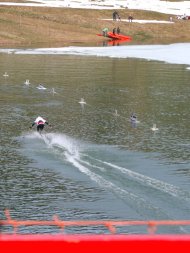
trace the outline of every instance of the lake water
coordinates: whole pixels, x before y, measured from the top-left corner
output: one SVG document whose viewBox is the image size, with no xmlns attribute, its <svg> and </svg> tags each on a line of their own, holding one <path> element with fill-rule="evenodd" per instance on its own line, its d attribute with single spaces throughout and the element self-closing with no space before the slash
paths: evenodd
<svg viewBox="0 0 190 253">
<path fill-rule="evenodd" d="M 0 106 L 1 126 L 0 169 L 1 173 L 0 186 L 0 219 L 5 219 L 4 210 L 9 209 L 13 218 L 20 219 L 31 219 L 50 220 L 54 214 L 59 215 L 60 219 L 67 220 L 167 220 L 190 219 L 190 144 L 189 121 L 190 95 L 190 71 L 182 64 L 169 64 L 161 62 L 130 58 L 124 59 L 104 57 L 69 55 L 58 55 L 8 54 L 0 53 Z M 29 129 L 33 121 L 39 115 L 46 118 L 53 127 L 46 127 L 42 136 L 37 133 L 35 129 Z M 84 233 L 98 233 L 105 232 L 105 228 L 93 227 L 67 228 L 66 232 Z M 40 233 L 54 233 L 58 231 L 55 227 L 31 228 L 22 227 L 19 232 Z M 183 227 L 170 228 L 159 228 L 158 233 L 163 232 L 185 233 L 190 232 L 190 228 Z M 135 233 L 146 233 L 146 228 L 118 228 L 118 232 Z M 136 113 L 139 121 L 134 126 L 129 119 L 132 112 Z M 36 88 L 41 82 L 47 89 L 42 91 Z M 158 131 L 151 130 L 154 123 L 158 127 Z M 30 85 L 23 84 L 26 79 L 30 79 Z M 79 104 L 82 97 L 87 104 Z M 4 72 L 8 73 L 8 77 L 3 76 Z"/>
</svg>

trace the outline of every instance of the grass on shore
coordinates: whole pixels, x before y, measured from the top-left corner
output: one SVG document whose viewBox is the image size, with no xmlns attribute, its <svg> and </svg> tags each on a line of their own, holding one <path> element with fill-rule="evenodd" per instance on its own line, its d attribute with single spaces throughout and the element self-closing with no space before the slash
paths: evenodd
<svg viewBox="0 0 190 253">
<path fill-rule="evenodd" d="M 81 44 L 88 45 L 94 45 L 102 42 L 105 38 L 97 36 L 96 34 L 100 33 L 104 27 L 108 27 L 111 32 L 113 28 L 119 26 L 121 30 L 121 33 L 132 36 L 133 40 L 132 41 L 133 44 L 150 44 L 184 42 L 190 42 L 190 20 L 177 20 L 174 15 L 173 18 L 174 24 L 144 24 L 124 22 L 105 21 L 101 19 L 111 19 L 113 10 L 94 10 L 62 8 L 34 7 L 0 6 L 0 47 L 24 47 L 49 46 L 49 47 Z M 122 19 L 127 19 L 130 14 L 136 19 L 161 20 L 169 21 L 170 15 L 147 11 L 122 9 L 118 11 Z"/>
</svg>

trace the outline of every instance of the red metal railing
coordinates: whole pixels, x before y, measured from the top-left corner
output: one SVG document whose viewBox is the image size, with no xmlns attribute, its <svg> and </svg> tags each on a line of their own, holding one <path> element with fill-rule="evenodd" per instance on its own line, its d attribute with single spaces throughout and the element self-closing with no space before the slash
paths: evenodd
<svg viewBox="0 0 190 253">
<path fill-rule="evenodd" d="M 53 216 L 53 219 L 49 221 L 27 220 L 24 221 L 12 219 L 8 210 L 5 211 L 6 220 L 0 220 L 0 226 L 13 226 L 13 234 L 8 234 L 2 233 L 0 236 L 0 252 L 17 252 L 21 253 L 36 252 L 44 253 L 55 252 L 75 252 L 91 253 L 96 252 L 100 253 L 115 252 L 144 252 L 148 253 L 151 252 L 168 253 L 181 252 L 190 253 L 190 235 L 161 235 L 155 234 L 156 230 L 159 226 L 190 226 L 190 220 L 170 221 L 172 220 L 156 221 L 78 221 L 66 221 L 60 220 L 58 216 Z M 33 235 L 29 234 L 25 235 L 17 234 L 19 227 L 24 226 L 45 226 L 43 225 L 59 227 L 62 230 L 67 227 L 74 226 L 104 226 L 109 230 L 111 234 L 91 235 L 84 234 L 68 235 L 58 234 L 54 235 L 40 234 Z M 117 226 L 135 226 L 146 226 L 149 234 L 129 235 L 117 234 Z"/>
<path fill-rule="evenodd" d="M 7 226 L 12 226 L 14 231 L 12 232 L 17 233 L 19 227 L 24 226 L 55 226 L 59 227 L 63 231 L 65 227 L 78 226 L 102 226 L 106 227 L 112 234 L 118 233 L 116 227 L 121 226 L 146 226 L 149 234 L 154 234 L 159 226 L 190 226 L 190 220 L 165 220 L 157 221 L 159 220 L 145 221 L 122 221 L 100 220 L 97 221 L 93 220 L 84 220 L 66 221 L 60 220 L 58 216 L 54 215 L 52 220 L 47 221 L 31 220 L 23 220 L 25 221 L 13 219 L 11 218 L 9 210 L 5 210 L 5 214 L 6 220 L 0 220 L 0 225 Z"/>
</svg>

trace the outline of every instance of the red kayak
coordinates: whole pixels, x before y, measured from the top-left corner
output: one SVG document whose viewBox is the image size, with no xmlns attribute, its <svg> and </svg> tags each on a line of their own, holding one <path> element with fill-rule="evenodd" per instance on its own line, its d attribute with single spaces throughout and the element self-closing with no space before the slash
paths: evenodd
<svg viewBox="0 0 190 253">
<path fill-rule="evenodd" d="M 108 32 L 106 37 L 116 40 L 129 40 L 133 39 L 129 36 L 128 36 L 121 34 L 113 34 L 112 32 Z M 103 34 L 96 34 L 99 36 L 103 36 Z"/>
<path fill-rule="evenodd" d="M 107 35 L 109 38 L 123 40 L 130 40 L 133 39 L 129 36 L 124 35 L 120 34 L 113 34 L 112 32 L 108 32 Z"/>
</svg>

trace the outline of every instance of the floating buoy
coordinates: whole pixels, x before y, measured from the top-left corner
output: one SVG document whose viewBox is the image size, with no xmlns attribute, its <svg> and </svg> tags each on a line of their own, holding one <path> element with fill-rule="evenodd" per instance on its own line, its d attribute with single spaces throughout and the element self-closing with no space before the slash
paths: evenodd
<svg viewBox="0 0 190 253">
<path fill-rule="evenodd" d="M 151 130 L 154 131 L 160 130 L 156 127 L 156 124 L 153 124 L 153 128 L 152 126 Z"/>
<path fill-rule="evenodd" d="M 53 89 L 52 87 L 51 92 L 53 95 L 57 93 L 57 91 L 56 93 L 54 87 Z"/>
<path fill-rule="evenodd" d="M 6 71 L 3 75 L 4 77 L 8 77 L 9 76 Z"/>
<path fill-rule="evenodd" d="M 84 98 L 80 98 L 82 99 L 78 102 L 81 104 L 86 104 L 86 101 L 85 103 Z"/>
<path fill-rule="evenodd" d="M 48 89 L 41 84 L 39 84 L 39 87 L 38 85 L 37 89 L 42 90 L 44 90 Z"/>
<path fill-rule="evenodd" d="M 118 113 L 116 109 L 115 111 L 114 116 L 116 116 L 116 117 L 120 115 Z"/>
<path fill-rule="evenodd" d="M 25 82 L 24 83 L 24 84 L 29 86 L 30 84 L 30 82 L 27 78 Z"/>
</svg>

